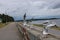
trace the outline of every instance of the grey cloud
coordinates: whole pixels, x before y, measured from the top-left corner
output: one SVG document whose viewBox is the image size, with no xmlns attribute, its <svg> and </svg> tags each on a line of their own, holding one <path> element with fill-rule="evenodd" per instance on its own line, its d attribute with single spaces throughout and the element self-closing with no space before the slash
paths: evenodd
<svg viewBox="0 0 60 40">
<path fill-rule="evenodd" d="M 53 9 L 60 8 L 60 3 L 55 5 L 54 6 L 53 8 L 52 6 Z"/>
<path fill-rule="evenodd" d="M 0 13 L 1 11 L 5 12 L 3 11 L 9 8 L 8 13 L 9 15 L 16 16 L 23 16 L 25 12 L 26 12 L 28 16 L 42 16 L 53 15 L 60 15 L 60 0 L 9 0 L 3 1 L 5 0 L 0 0 L 0 5 L 1 3 L 0 8 Z M 56 14 L 56 13 L 57 13 L 58 14 Z"/>
<path fill-rule="evenodd" d="M 49 5 L 48 3 L 48 8 L 51 9 L 55 9 L 60 8 L 60 0 L 50 0 Z"/>
</svg>

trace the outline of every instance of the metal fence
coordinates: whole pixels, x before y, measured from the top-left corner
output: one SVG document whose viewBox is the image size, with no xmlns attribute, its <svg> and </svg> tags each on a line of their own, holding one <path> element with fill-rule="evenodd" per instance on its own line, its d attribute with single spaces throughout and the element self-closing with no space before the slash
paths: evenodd
<svg viewBox="0 0 60 40">
<path fill-rule="evenodd" d="M 28 31 L 29 36 L 30 40 L 40 40 L 40 38 L 39 37 L 34 35 L 30 32 Z"/>
<path fill-rule="evenodd" d="M 18 29 L 20 33 L 24 36 L 24 40 L 40 40 L 40 38 L 39 37 L 34 35 L 23 27 L 22 25 L 18 24 Z"/>
</svg>

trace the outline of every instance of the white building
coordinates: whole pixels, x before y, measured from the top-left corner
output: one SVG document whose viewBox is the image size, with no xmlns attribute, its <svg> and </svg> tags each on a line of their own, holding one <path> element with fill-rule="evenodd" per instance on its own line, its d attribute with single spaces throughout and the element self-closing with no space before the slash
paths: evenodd
<svg viewBox="0 0 60 40">
<path fill-rule="evenodd" d="M 1 24 L 2 20 L 0 17 L 0 22 Z"/>
</svg>

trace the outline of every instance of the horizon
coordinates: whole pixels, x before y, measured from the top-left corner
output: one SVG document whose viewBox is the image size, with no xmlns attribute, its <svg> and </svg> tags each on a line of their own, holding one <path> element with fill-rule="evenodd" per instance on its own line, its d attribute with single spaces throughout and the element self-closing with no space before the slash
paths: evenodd
<svg viewBox="0 0 60 40">
<path fill-rule="evenodd" d="M 45 19 L 56 18 L 60 18 L 60 16 L 50 16 L 38 17 L 28 17 L 27 15 L 26 19 L 33 19 L 31 18 L 36 19 Z M 15 20 L 23 20 L 23 17 L 19 18 L 16 18 L 15 16 Z"/>
</svg>

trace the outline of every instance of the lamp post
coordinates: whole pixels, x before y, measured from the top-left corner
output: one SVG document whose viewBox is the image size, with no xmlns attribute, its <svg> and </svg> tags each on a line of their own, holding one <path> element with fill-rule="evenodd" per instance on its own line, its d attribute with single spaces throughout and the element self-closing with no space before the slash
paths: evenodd
<svg viewBox="0 0 60 40">
<path fill-rule="evenodd" d="M 22 25 L 26 25 L 26 12 L 23 17 L 24 21 L 23 19 L 24 24 Z"/>
<path fill-rule="evenodd" d="M 8 15 L 7 10 L 9 9 L 5 10 L 6 18 L 6 25 L 7 23 L 7 13 Z"/>
</svg>

